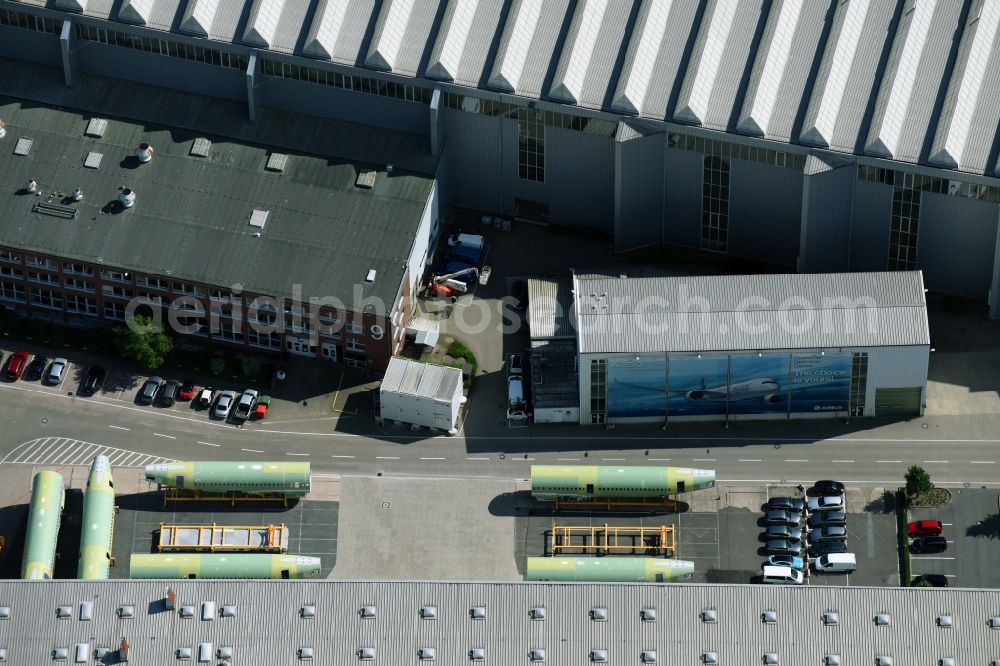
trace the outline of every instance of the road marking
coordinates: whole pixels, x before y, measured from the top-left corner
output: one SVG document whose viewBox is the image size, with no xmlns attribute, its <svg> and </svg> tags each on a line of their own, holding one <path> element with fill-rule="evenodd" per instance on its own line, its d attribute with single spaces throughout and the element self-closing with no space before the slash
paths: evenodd
<svg viewBox="0 0 1000 666">
<path fill-rule="evenodd" d="M 947 464 L 951 461 L 945 460 L 926 460 L 922 462 L 925 464 Z"/>
<path fill-rule="evenodd" d="M 605 461 L 625 461 L 628 459 L 624 458 L 603 458 L 600 460 Z"/>
<path fill-rule="evenodd" d="M 810 462 L 806 459 L 786 459 L 785 462 Z"/>
<path fill-rule="evenodd" d="M 856 461 L 852 460 L 832 460 L 831 463 L 853 463 Z"/>
<path fill-rule="evenodd" d="M 714 458 L 693 458 L 692 460 L 696 462 L 714 462 L 717 460 Z"/>
<path fill-rule="evenodd" d="M 911 559 L 920 560 L 955 560 L 955 557 L 943 557 L 927 556 L 923 556 L 911 555 Z"/>
<path fill-rule="evenodd" d="M 875 462 L 880 463 L 900 463 L 903 461 L 899 460 L 878 460 Z"/>
<path fill-rule="evenodd" d="M 442 457 L 421 457 L 420 460 L 446 460 L 446 458 Z"/>
<path fill-rule="evenodd" d="M 759 459 L 739 459 L 739 462 L 763 462 L 763 460 Z"/>
<path fill-rule="evenodd" d="M 970 461 L 970 464 L 995 464 L 995 461 Z"/>
<path fill-rule="evenodd" d="M 175 436 L 158 433 L 153 432 L 155 433 L 151 433 L 155 436 L 158 436 L 163 438 L 176 439 L 176 437 Z"/>
<path fill-rule="evenodd" d="M 221 445 L 213 443 L 201 441 L 197 441 L 196 443 L 208 446 L 215 447 L 220 447 Z"/>
<path fill-rule="evenodd" d="M 467 457 L 467 461 L 468 460 L 487 461 L 491 459 L 488 457 Z"/>
<path fill-rule="evenodd" d="M 96 455 L 106 455 L 115 467 L 143 467 L 149 464 L 174 462 L 173 459 L 111 447 L 85 441 L 59 437 L 45 437 L 22 443 L 7 453 L 0 463 L 44 465 L 62 464 L 71 465 L 88 465 Z"/>
<path fill-rule="evenodd" d="M 672 459 L 670 458 L 648 458 L 649 461 L 669 461 Z"/>
<path fill-rule="evenodd" d="M 293 456 L 308 456 L 311 454 L 307 453 L 300 453 L 286 452 L 286 455 Z"/>
<path fill-rule="evenodd" d="M 114 425 L 110 425 L 107 427 L 114 429 L 126 431 L 130 431 L 130 428 L 119 426 Z"/>
<path fill-rule="evenodd" d="M 261 450 L 242 448 L 241 451 L 257 453 L 263 453 L 263 451 Z"/>
<path fill-rule="evenodd" d="M 376 456 L 376 459 L 387 460 L 399 460 L 399 457 L 395 456 Z"/>
<path fill-rule="evenodd" d="M 577 461 L 582 460 L 579 458 L 557 458 L 557 461 Z"/>
<path fill-rule="evenodd" d="M 332 458 L 347 458 L 352 459 L 356 457 L 353 455 L 331 455 Z"/>
<path fill-rule="evenodd" d="M 50 392 L 37 389 L 33 389 L 21 387 L 13 386 L 2 386 L 5 388 L 22 391 L 31 392 L 48 393 Z"/>
</svg>

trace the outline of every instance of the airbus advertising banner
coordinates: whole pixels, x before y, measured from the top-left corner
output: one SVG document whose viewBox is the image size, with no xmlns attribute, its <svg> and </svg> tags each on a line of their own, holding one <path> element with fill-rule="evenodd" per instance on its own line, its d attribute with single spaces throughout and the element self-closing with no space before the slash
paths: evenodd
<svg viewBox="0 0 1000 666">
<path fill-rule="evenodd" d="M 815 412 L 843 412 L 849 409 L 851 366 L 851 353 L 751 354 L 680 356 L 662 357 L 608 359 L 607 413 L 610 418 L 675 416 L 736 415 Z"/>
</svg>

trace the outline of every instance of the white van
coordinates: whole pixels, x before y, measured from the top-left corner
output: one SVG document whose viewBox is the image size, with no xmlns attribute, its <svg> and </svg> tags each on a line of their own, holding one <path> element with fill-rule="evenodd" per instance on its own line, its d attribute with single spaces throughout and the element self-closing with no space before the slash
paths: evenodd
<svg viewBox="0 0 1000 666">
<path fill-rule="evenodd" d="M 803 580 L 803 573 L 788 566 L 774 566 L 766 565 L 762 567 L 763 575 L 763 582 L 769 584 L 802 584 Z"/>
<path fill-rule="evenodd" d="M 508 407 L 512 409 L 523 407 L 524 402 L 523 379 L 518 375 L 511 375 L 508 379 Z"/>
<path fill-rule="evenodd" d="M 856 570 L 856 556 L 852 553 L 831 553 L 822 555 L 814 561 L 815 570 L 819 572 L 840 573 L 849 573 Z"/>
</svg>

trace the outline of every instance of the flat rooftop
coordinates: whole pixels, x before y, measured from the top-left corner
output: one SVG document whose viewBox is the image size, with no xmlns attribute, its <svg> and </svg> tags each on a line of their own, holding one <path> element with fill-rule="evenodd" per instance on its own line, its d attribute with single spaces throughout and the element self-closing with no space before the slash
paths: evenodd
<svg viewBox="0 0 1000 666">
<path fill-rule="evenodd" d="M 27 252 L 37 252 L 105 266 L 227 288 L 240 284 L 244 292 L 287 298 L 299 284 L 302 296 L 335 296 L 350 305 L 356 284 L 360 297 L 376 297 L 390 304 L 395 298 L 433 181 L 426 160 L 409 159 L 417 171 L 408 171 L 398 164 L 390 175 L 376 159 L 392 153 L 379 147 L 396 139 L 413 151 L 412 137 L 368 127 L 312 120 L 298 124 L 299 116 L 288 114 L 260 120 L 286 125 L 289 131 L 261 133 L 266 144 L 212 133 L 222 128 L 209 121 L 207 129 L 156 124 L 162 114 L 151 110 L 149 120 L 131 120 L 95 110 L 79 111 L 21 98 L 0 96 L 0 114 L 7 126 L 7 135 L 0 143 L 0 245 Z M 220 114 L 230 114 L 232 103 L 146 87 L 150 109 L 174 106 L 183 98 L 190 106 L 220 107 Z M 326 143 L 336 135 L 350 136 L 349 146 L 359 154 L 349 157 L 330 155 Z M 125 210 L 115 203 L 121 186 L 136 192 L 135 206 Z M 360 172 L 376 168 L 378 172 L 371 190 L 354 186 Z M 134 154 L 140 143 L 149 143 L 155 151 L 152 161 L 142 164 Z M 323 135 L 316 154 L 286 147 L 308 145 L 308 134 Z M 108 120 L 101 137 L 86 135 L 92 118 Z M 272 153 L 288 155 L 281 172 L 266 169 Z M 249 225 L 254 209 L 268 212 L 263 228 Z M 66 216 L 38 211 L 40 202 L 68 209 Z M 31 178 L 38 183 L 38 194 L 27 194 L 22 188 Z M 211 142 L 204 156 L 193 154 L 195 143 Z M 362 152 L 366 136 L 374 148 L 370 163 Z M 25 155 L 15 154 L 21 138 L 31 141 Z M 75 203 L 67 197 L 80 187 L 85 199 Z M 24 90 L 23 82 L 16 79 L 4 92 Z M 80 101 L 94 107 L 92 92 Z M 370 269 L 377 271 L 373 282 L 365 281 Z"/>
</svg>

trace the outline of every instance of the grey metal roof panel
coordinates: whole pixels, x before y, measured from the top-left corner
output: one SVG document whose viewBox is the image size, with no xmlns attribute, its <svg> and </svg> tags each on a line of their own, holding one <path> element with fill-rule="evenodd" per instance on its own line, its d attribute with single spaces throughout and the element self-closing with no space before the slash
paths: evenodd
<svg viewBox="0 0 1000 666">
<path fill-rule="evenodd" d="M 571 310 L 573 304 L 572 281 L 568 276 L 564 278 L 528 279 L 528 308 L 527 315 L 532 339 L 570 337 L 574 335 L 572 327 Z"/>
<path fill-rule="evenodd" d="M 695 26 L 699 3 L 680 0 L 644 0 L 631 33 L 628 47 L 612 104 L 613 109 L 620 112 L 660 120 L 667 116 L 667 105 L 672 93 L 683 77 L 680 67 L 687 42 Z"/>
<path fill-rule="evenodd" d="M 348 65 L 357 65 L 361 60 L 361 46 L 375 11 L 375 0 L 319 0 L 302 51 L 306 55 Z"/>
<path fill-rule="evenodd" d="M 57 8 L 69 11 L 78 12 L 91 17 L 105 19 L 110 17 L 115 1 L 116 0 L 54 0 L 54 2 L 36 3 L 40 6 L 46 6 L 53 5 Z"/>
<path fill-rule="evenodd" d="M 380 177 L 372 191 L 355 189 L 355 163 L 302 154 L 291 155 L 282 175 L 265 172 L 268 149 L 215 137 L 209 158 L 188 156 L 195 133 L 111 119 L 103 139 L 84 138 L 85 115 L 0 97 L 0 108 L 10 130 L 35 138 L 30 158 L 0 154 L 0 176 L 10 194 L 16 192 L 28 171 L 40 184 L 43 200 L 58 199 L 79 186 L 85 193 L 79 218 L 69 221 L 32 213 L 32 202 L 13 194 L 0 198 L 0 244 L 120 268 L 219 286 L 242 284 L 244 291 L 279 297 L 291 297 L 294 283 L 302 286 L 303 294 L 340 297 L 351 308 L 355 287 L 391 307 L 403 276 L 403 270 L 433 179 L 396 170 L 392 178 Z M 136 207 L 117 214 L 108 208 L 123 183 L 137 193 Z M 130 169 L 130 157 L 141 140 L 152 144 L 157 152 L 151 163 Z M 254 208 L 270 211 L 266 226 L 256 238 L 247 220 Z M 82 156 L 95 147 L 106 155 L 100 169 L 84 169 Z M 373 284 L 363 280 L 369 268 L 377 268 L 378 278 Z"/>
<path fill-rule="evenodd" d="M 303 30 L 307 13 L 311 4 L 310 0 L 253 0 L 253 2 L 242 40 L 246 44 L 286 53 L 292 53 Z"/>
<path fill-rule="evenodd" d="M 399 357 L 394 357 L 390 360 L 380 387 L 380 391 L 397 393 L 440 400 L 450 400 L 462 384 L 462 371 L 458 368 L 423 363 Z"/>
<path fill-rule="evenodd" d="M 799 142 L 851 153 L 855 152 L 861 139 L 862 125 L 878 73 L 878 67 L 889 32 L 889 28 L 897 5 L 895 1 L 877 0 L 842 0 L 837 6 L 818 74 L 814 83 Z"/>
<path fill-rule="evenodd" d="M 865 151 L 869 155 L 916 163 L 921 160 L 925 141 L 936 124 L 934 110 L 939 92 L 946 83 L 947 65 L 955 43 L 955 37 L 963 10 L 962 3 L 939 0 L 907 0 L 900 21 L 878 95 Z"/>
<path fill-rule="evenodd" d="M 602 109 L 623 42 L 634 0 L 581 0 L 576 6 L 548 96 L 552 99 L 594 109 Z"/>
<path fill-rule="evenodd" d="M 562 28 L 569 6 L 569 0 L 513 0 L 507 16 L 500 45 L 494 60 L 488 86 L 494 89 L 527 97 L 540 98 L 545 78 L 554 55 Z"/>
<path fill-rule="evenodd" d="M 915 272 L 682 277 L 676 278 L 608 278 L 576 281 L 574 300 L 579 353 L 751 350 L 912 345 L 930 344 L 922 274 Z"/>
<path fill-rule="evenodd" d="M 381 70 L 386 70 L 405 76 L 416 76 L 438 11 L 440 0 L 383 0 L 375 29 L 364 64 L 368 67 Z"/>
<path fill-rule="evenodd" d="M 734 107 L 738 102 L 739 88 L 764 8 L 763 0 L 708 0 L 673 117 L 677 121 L 699 125 L 724 131 L 728 129 Z"/>
<path fill-rule="evenodd" d="M 180 32 L 207 38 L 216 41 L 230 43 L 234 41 L 242 14 L 248 0 L 188 0 L 179 28 Z"/>
<path fill-rule="evenodd" d="M 814 60 L 818 56 L 827 14 L 831 5 L 830 0 L 815 1 L 807 0 L 780 0 L 772 5 L 756 55 L 737 130 L 743 133 L 787 142 L 791 141 L 794 124 L 800 109 Z"/>
<path fill-rule="evenodd" d="M 150 28 L 166 31 L 171 30 L 178 15 L 183 0 L 123 0 L 117 13 L 118 20 L 141 25 Z"/>
<path fill-rule="evenodd" d="M 607 649 L 611 663 L 636 663 L 641 650 L 656 649 L 659 664 L 700 664 L 705 650 L 717 651 L 722 664 L 759 664 L 765 651 L 778 653 L 781 664 L 821 664 L 827 654 L 839 654 L 842 664 L 873 664 L 876 654 L 891 654 L 899 664 L 935 664 L 943 657 L 955 657 L 958 664 L 987 664 L 997 656 L 995 634 L 987 622 L 998 613 L 996 590 L 903 588 L 815 585 L 796 587 L 751 585 L 482 583 L 379 581 L 307 581 L 140 580 L 54 581 L 41 585 L 28 581 L 4 581 L 0 586 L 3 604 L 11 608 L 11 618 L 3 621 L 8 662 L 15 664 L 51 664 L 51 649 L 86 642 L 95 647 L 118 647 L 123 636 L 129 643 L 129 663 L 176 664 L 175 649 L 207 643 L 233 647 L 233 663 L 255 666 L 298 663 L 294 653 L 301 647 L 313 647 L 315 664 L 355 664 L 360 647 L 376 647 L 375 663 L 416 664 L 419 647 L 434 647 L 439 664 L 467 663 L 470 648 L 484 647 L 487 664 L 526 664 L 529 649 L 545 649 L 547 665 L 585 664 L 594 649 Z M 178 617 L 177 611 L 167 611 L 163 602 L 167 586 L 175 593 L 177 607 L 210 601 L 236 607 L 235 618 L 216 617 L 211 623 Z M 56 620 L 54 608 L 69 603 L 76 608 L 82 600 L 94 602 L 92 621 Z M 418 609 L 429 604 L 438 607 L 435 621 L 420 619 Z M 121 620 L 115 613 L 122 603 L 134 606 L 134 618 Z M 547 609 L 545 621 L 531 621 L 527 612 L 538 605 Z M 316 606 L 316 619 L 300 619 L 299 610 L 305 603 Z M 597 623 L 588 615 L 593 607 L 607 608 L 607 620 Z M 646 607 L 660 611 L 655 622 L 641 622 L 640 613 Z M 839 613 L 839 624 L 826 627 L 821 616 L 830 610 Z M 377 617 L 366 620 L 358 612 L 363 605 L 376 605 Z M 718 623 L 705 623 L 698 616 L 708 608 L 716 611 Z M 938 615 L 949 613 L 953 625 L 946 629 L 935 626 Z M 874 617 L 882 612 L 892 617 L 889 626 L 875 626 Z M 485 620 L 469 619 L 472 607 L 485 607 Z M 774 611 L 778 622 L 770 624 L 760 621 L 763 611 Z"/>
<path fill-rule="evenodd" d="M 988 163 L 1000 124 L 1000 0 L 973 0 L 962 35 L 959 50 L 938 124 L 929 161 L 933 164 L 981 174 L 989 172 L 993 165 Z"/>
<path fill-rule="evenodd" d="M 477 88 L 484 73 L 491 45 L 498 29 L 504 3 L 493 0 L 449 0 L 441 23 L 425 74 L 429 78 L 449 81 Z"/>
</svg>

